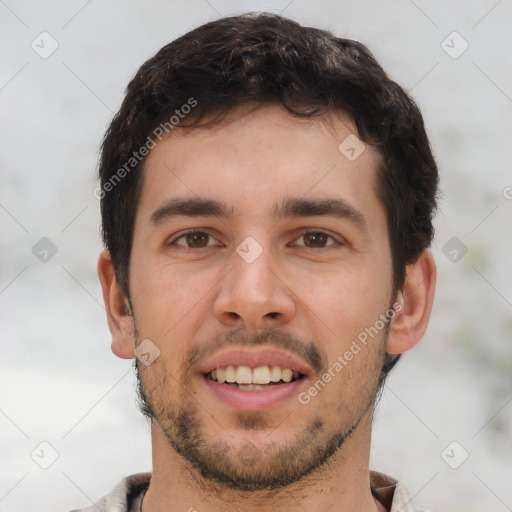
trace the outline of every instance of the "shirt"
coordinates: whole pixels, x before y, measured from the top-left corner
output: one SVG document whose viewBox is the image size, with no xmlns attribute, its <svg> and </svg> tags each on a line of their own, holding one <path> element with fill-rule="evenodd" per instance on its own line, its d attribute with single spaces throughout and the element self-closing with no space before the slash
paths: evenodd
<svg viewBox="0 0 512 512">
<path fill-rule="evenodd" d="M 142 500 L 145 493 L 149 486 L 151 473 L 139 473 L 123 479 L 110 493 L 99 500 L 96 504 L 75 510 L 71 512 L 140 512 Z M 385 474 L 374 471 L 370 471 L 370 481 L 373 495 L 377 499 L 391 512 L 427 512 L 416 508 L 413 505 L 407 489 L 395 479 Z"/>
</svg>

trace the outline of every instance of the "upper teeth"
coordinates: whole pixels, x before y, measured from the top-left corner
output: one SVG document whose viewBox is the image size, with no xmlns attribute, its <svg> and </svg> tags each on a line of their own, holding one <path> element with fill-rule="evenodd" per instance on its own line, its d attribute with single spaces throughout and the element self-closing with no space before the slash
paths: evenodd
<svg viewBox="0 0 512 512">
<path fill-rule="evenodd" d="M 262 366 L 252 369 L 247 366 L 238 366 L 228 365 L 227 367 L 214 369 L 211 373 L 211 378 L 221 383 L 225 382 L 243 384 L 267 384 L 271 382 L 278 382 L 282 380 L 287 383 L 300 376 L 299 372 L 286 368 L 281 369 L 279 366 Z"/>
</svg>

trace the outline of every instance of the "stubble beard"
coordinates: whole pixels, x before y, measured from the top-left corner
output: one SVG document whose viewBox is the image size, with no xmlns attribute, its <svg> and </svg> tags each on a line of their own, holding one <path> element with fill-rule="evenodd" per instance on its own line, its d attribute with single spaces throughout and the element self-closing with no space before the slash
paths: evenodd
<svg viewBox="0 0 512 512">
<path fill-rule="evenodd" d="M 179 380 L 169 374 L 166 368 L 157 361 L 147 368 L 140 368 L 136 359 L 135 366 L 138 382 L 139 405 L 143 413 L 159 426 L 171 447 L 186 460 L 209 483 L 215 482 L 229 488 L 244 491 L 274 491 L 290 485 L 310 475 L 321 472 L 322 468 L 350 437 L 367 413 L 373 414 L 373 409 L 384 383 L 381 374 L 385 359 L 385 346 L 388 330 L 387 326 L 379 340 L 372 340 L 382 347 L 365 368 L 369 381 L 360 395 L 347 400 L 340 397 L 337 407 L 337 423 L 328 422 L 318 413 L 288 441 L 279 443 L 271 440 L 272 428 L 268 435 L 269 441 L 261 443 L 257 446 L 251 442 L 251 432 L 263 431 L 269 424 L 269 415 L 265 412 L 240 412 L 235 416 L 239 427 L 248 431 L 247 439 L 236 447 L 227 440 L 212 439 L 198 412 L 205 409 L 190 393 L 188 379 L 183 374 Z M 171 393 L 162 393 L 162 390 L 177 390 L 175 399 Z M 292 414 L 301 413 L 300 409 Z"/>
</svg>

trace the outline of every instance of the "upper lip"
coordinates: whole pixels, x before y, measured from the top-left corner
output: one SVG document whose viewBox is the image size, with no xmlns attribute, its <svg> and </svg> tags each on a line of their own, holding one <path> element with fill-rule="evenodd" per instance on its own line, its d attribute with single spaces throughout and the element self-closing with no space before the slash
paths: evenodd
<svg viewBox="0 0 512 512">
<path fill-rule="evenodd" d="M 223 368 L 229 365 L 238 366 L 246 366 L 253 368 L 264 366 L 278 366 L 282 368 L 287 368 L 305 375 L 309 374 L 311 370 L 309 366 L 290 354 L 280 350 L 268 348 L 264 349 L 259 348 L 252 350 L 245 348 L 232 348 L 217 354 L 200 365 L 199 370 L 202 374 L 207 374 L 217 368 Z"/>
</svg>

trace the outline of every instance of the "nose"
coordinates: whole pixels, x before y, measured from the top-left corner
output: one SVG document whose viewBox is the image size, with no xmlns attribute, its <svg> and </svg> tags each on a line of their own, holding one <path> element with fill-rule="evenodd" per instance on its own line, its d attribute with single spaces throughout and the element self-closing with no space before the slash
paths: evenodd
<svg viewBox="0 0 512 512">
<path fill-rule="evenodd" d="M 288 284 L 282 268 L 270 249 L 263 249 L 256 259 L 244 258 L 244 252 L 238 253 L 234 251 L 232 255 L 233 265 L 221 282 L 219 291 L 215 298 L 213 306 L 213 314 L 220 323 L 233 328 L 244 327 L 248 330 L 257 330 L 287 323 L 294 317 L 296 309 L 294 294 Z"/>
</svg>

